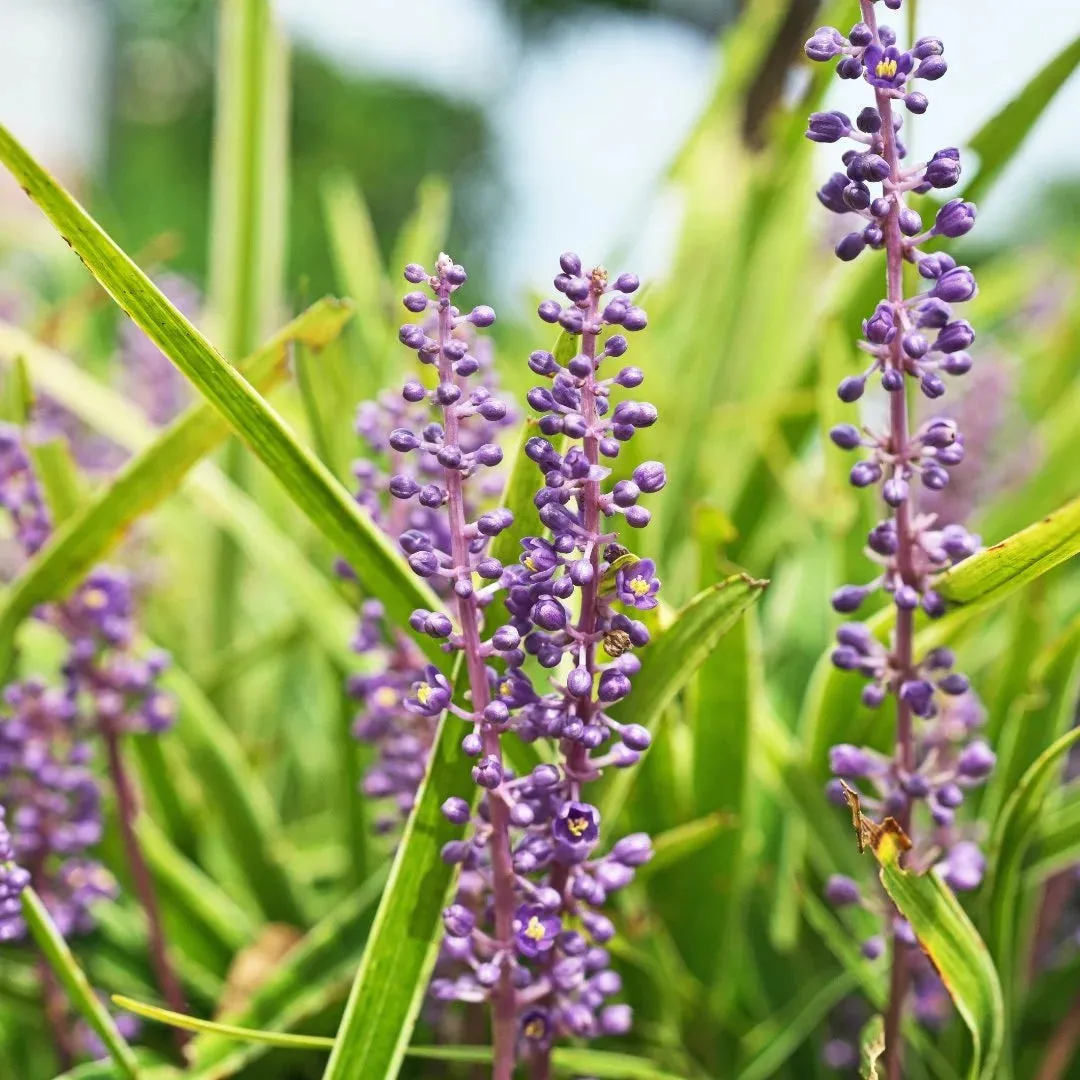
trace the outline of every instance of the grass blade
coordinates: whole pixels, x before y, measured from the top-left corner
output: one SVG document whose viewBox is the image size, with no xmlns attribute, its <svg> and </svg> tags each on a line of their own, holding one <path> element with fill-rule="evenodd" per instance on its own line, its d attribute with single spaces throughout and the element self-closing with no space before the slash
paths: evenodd
<svg viewBox="0 0 1080 1080">
<path fill-rule="evenodd" d="M 226 840 L 235 860 L 267 919 L 305 926 L 305 913 L 296 886 L 284 862 L 278 816 L 266 788 L 247 761 L 235 735 L 192 679 L 174 665 L 162 678 L 162 685 L 177 697 L 180 715 L 175 734 L 183 741 L 195 772 L 202 782 L 205 802 L 216 822 L 207 824 Z"/>
<path fill-rule="evenodd" d="M 300 443 L 279 415 L 170 303 L 137 266 L 23 148 L 0 125 L 0 158 L 114 299 L 205 396 L 274 475 L 296 505 L 354 568 L 366 590 L 383 601 L 391 622 L 406 626 L 410 613 L 418 607 L 437 609 L 441 606 L 435 594 L 412 574 L 398 552 L 320 461 Z M 443 656 L 436 643 L 425 636 L 418 643 L 434 660 Z"/>
<path fill-rule="evenodd" d="M 767 584 L 744 575 L 735 575 L 702 591 L 685 606 L 666 629 L 656 634 L 651 644 L 643 651 L 641 671 L 635 676 L 633 693 L 612 712 L 620 723 L 638 723 L 654 731 L 664 710 L 687 685 L 725 635 L 760 597 Z M 614 824 L 626 802 L 633 779 L 632 770 L 617 770 L 611 778 L 603 782 L 598 803 L 604 820 Z"/>
<path fill-rule="evenodd" d="M 365 882 L 363 886 L 319 922 L 289 951 L 266 981 L 254 993 L 241 1013 L 229 1018 L 235 1025 L 280 1031 L 297 1026 L 346 996 L 354 972 L 363 950 L 386 875 L 381 870 Z M 194 1040 L 190 1049 L 193 1065 L 191 1080 L 221 1080 L 241 1070 L 263 1052 L 258 1046 L 237 1047 L 233 1042 L 208 1033 Z"/>
<path fill-rule="evenodd" d="M 89 1024 L 104 1044 L 120 1075 L 128 1080 L 139 1080 L 139 1067 L 132 1050 L 118 1030 L 112 1016 L 96 995 L 34 889 L 26 888 L 22 897 L 23 914 L 30 932 L 51 968 L 64 987 L 73 1006 Z"/>
<path fill-rule="evenodd" d="M 288 1034 L 208 1021 L 173 1012 L 120 995 L 114 995 L 113 1000 L 117 1006 L 150 1020 L 189 1031 L 278 1048 L 321 1051 L 332 1049 L 335 1040 L 325 1037 Z M 650 1062 L 640 1058 L 594 1050 L 560 1049 L 553 1053 L 553 1063 L 557 1072 L 578 1074 L 587 1072 L 599 1080 L 679 1080 L 671 1074 L 663 1072 Z M 408 1056 L 426 1060 L 483 1064 L 491 1061 L 491 1049 L 486 1047 L 446 1046 L 410 1047 Z"/>
<path fill-rule="evenodd" d="M 824 1021 L 832 1009 L 845 997 L 858 988 L 857 980 L 849 971 L 823 976 L 797 994 L 791 1004 L 746 1034 L 742 1040 L 742 1049 L 751 1056 L 736 1074 L 736 1080 L 769 1080 L 774 1077 L 797 1049 Z"/>
<path fill-rule="evenodd" d="M 1050 61 L 1042 66 L 1018 94 L 981 128 L 969 141 L 970 148 L 977 153 L 980 162 L 978 171 L 964 191 L 964 199 L 976 201 L 982 197 L 1013 158 L 1030 132 L 1058 92 L 1080 63 L 1080 37 L 1076 37 Z"/>
<path fill-rule="evenodd" d="M 261 1030 L 204 1020 L 134 1000 L 123 995 L 113 995 L 112 1001 L 119 1007 L 147 1019 L 176 1028 L 200 1034 L 210 1034 L 232 1040 L 255 1043 L 271 1047 L 307 1050 L 330 1050 L 333 1045 L 333 1039 L 324 1037 L 299 1035 Z"/>
<path fill-rule="evenodd" d="M 469 759 L 460 751 L 457 720 L 445 712 L 436 730 L 427 770 L 393 862 L 390 875 L 339 1029 L 335 1047 L 324 1075 L 325 1080 L 345 1080 L 354 1077 L 396 1077 L 426 992 L 427 981 L 437 953 L 440 934 L 440 917 L 454 878 L 454 869 L 443 862 L 440 852 L 446 842 L 461 838 L 462 828 L 451 824 L 439 809 L 448 796 L 473 791 Z M 458 685 L 459 664 L 451 683 Z"/>
<path fill-rule="evenodd" d="M 33 358 L 32 373 L 37 385 L 82 419 L 135 454 L 114 479 L 57 530 L 43 550 L 10 587 L 0 610 L 0 657 L 8 655 L 16 628 L 37 604 L 62 594 L 75 583 L 116 543 L 133 520 L 157 506 L 178 487 L 184 478 L 227 434 L 227 426 L 209 404 L 195 404 L 163 432 L 155 432 L 131 406 L 64 357 L 41 346 L 21 332 L 0 323 L 0 358 L 17 350 Z M 259 556 L 275 566 L 277 580 L 294 585 L 293 596 L 299 608 L 308 611 L 313 631 L 330 624 L 324 641 L 339 651 L 346 649 L 352 615 L 319 575 L 314 576 L 302 554 L 211 466 L 199 469 L 195 489 L 209 508 L 239 531 L 248 545 L 263 543 Z M 289 344 L 299 341 L 318 349 L 336 338 L 352 310 L 338 301 L 321 300 L 290 323 L 245 362 L 243 369 L 256 385 L 266 389 L 284 375 Z"/>
<path fill-rule="evenodd" d="M 288 162 L 287 50 L 276 29 L 270 0 L 225 0 L 220 4 L 212 174 L 212 195 L 208 308 L 226 357 L 234 360 L 247 354 L 270 325 L 280 300 L 285 244 L 285 190 Z M 239 611 L 242 551 L 231 534 L 221 534 L 215 557 L 211 648 L 221 649 L 233 640 Z M 241 445 L 230 439 L 225 456 L 225 473 L 240 489 L 245 489 L 245 460 Z"/>
<path fill-rule="evenodd" d="M 1026 855 L 1037 834 L 1041 814 L 1051 788 L 1060 777 L 1066 754 L 1080 739 L 1080 727 L 1076 727 L 1058 739 L 1037 758 L 1024 775 L 1010 797 L 994 827 L 988 851 L 988 876 L 983 895 L 987 907 L 991 951 L 1000 970 L 1010 999 L 1016 994 L 1020 979 L 1016 960 L 1018 944 L 1017 912 L 1021 896 L 1021 877 Z"/>
<path fill-rule="evenodd" d="M 900 854 L 911 843 L 891 818 L 879 826 L 862 817 L 855 794 L 847 792 L 861 841 L 866 836 L 880 867 L 880 879 L 889 896 L 912 927 L 922 949 L 928 954 L 972 1037 L 973 1053 L 968 1080 L 994 1080 L 1005 1036 L 1005 1008 L 1003 991 L 989 951 L 956 897 L 934 870 L 920 875 L 900 868 Z"/>
</svg>

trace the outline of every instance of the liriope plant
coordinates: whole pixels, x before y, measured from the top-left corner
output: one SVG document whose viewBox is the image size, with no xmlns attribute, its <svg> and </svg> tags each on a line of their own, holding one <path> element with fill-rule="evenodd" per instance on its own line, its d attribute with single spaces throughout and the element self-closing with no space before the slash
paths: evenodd
<svg viewBox="0 0 1080 1080">
<path fill-rule="evenodd" d="M 893 819 L 904 836 L 906 869 L 922 872 L 935 865 L 950 888 L 962 892 L 978 887 L 986 866 L 971 826 L 958 816 L 969 790 L 984 783 L 996 762 L 992 749 L 976 734 L 986 718 L 980 702 L 945 645 L 918 655 L 915 644 L 916 611 L 936 620 L 945 614 L 947 604 L 934 587 L 934 575 L 976 553 L 980 541 L 959 524 L 944 524 L 920 507 L 920 491 L 939 492 L 949 483 L 949 469 L 964 460 L 963 434 L 944 410 L 915 408 L 918 397 L 935 403 L 946 394 L 946 378 L 958 378 L 970 371 L 974 329 L 954 309 L 977 295 L 975 276 L 936 243 L 965 235 L 975 225 L 975 205 L 957 197 L 937 208 L 929 225 L 908 198 L 954 187 L 961 176 L 960 152 L 951 146 L 937 151 L 928 161 L 910 163 L 904 139 L 904 114 L 922 115 L 930 103 L 918 85 L 940 79 L 947 69 L 940 40 L 923 36 L 906 51 L 897 46 L 897 32 L 878 20 L 875 0 L 861 0 L 860 19 L 846 35 L 831 27 L 820 27 L 804 48 L 813 61 L 837 60 L 837 76 L 866 83 L 874 100 L 852 120 L 839 110 L 812 114 L 806 136 L 815 143 L 844 144 L 843 172 L 835 172 L 817 194 L 824 208 L 840 215 L 859 215 L 865 223 L 836 243 L 836 257 L 849 262 L 869 251 L 884 255 L 885 296 L 863 323 L 860 347 L 867 356 L 866 370 L 844 378 L 836 391 L 842 402 L 855 404 L 875 382 L 887 398 L 884 422 L 835 425 L 829 435 L 839 449 L 859 454 L 849 476 L 853 487 L 876 491 L 888 514 L 867 535 L 867 553 L 875 569 L 870 582 L 843 586 L 831 598 L 836 612 L 851 614 L 880 589 L 895 609 L 895 628 L 885 645 L 862 623 L 845 623 L 839 628 L 831 662 L 866 679 L 861 702 L 879 709 L 890 695 L 896 703 L 895 749 L 891 755 L 841 743 L 830 751 L 834 797 L 843 805 L 849 784 L 857 785 L 862 807 L 882 819 Z M 921 952 L 910 924 L 885 901 L 885 931 L 891 942 L 891 973 L 884 1029 L 884 1067 L 889 1078 L 901 1075 L 901 1023 L 912 993 L 916 1013 L 932 1020 L 948 1000 L 936 973 Z M 855 881 L 837 874 L 829 881 L 825 895 L 837 906 L 864 902 Z M 886 946 L 880 937 L 863 941 L 863 954 L 874 960 Z M 900 10 L 901 0 L 886 0 L 885 7 Z"/>
</svg>

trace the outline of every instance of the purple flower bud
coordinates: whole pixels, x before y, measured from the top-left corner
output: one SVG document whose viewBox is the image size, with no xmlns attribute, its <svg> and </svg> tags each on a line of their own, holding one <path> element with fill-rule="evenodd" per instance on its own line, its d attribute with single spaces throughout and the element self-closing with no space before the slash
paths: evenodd
<svg viewBox="0 0 1080 1080">
<path fill-rule="evenodd" d="M 832 595 L 831 602 L 834 609 L 838 612 L 847 614 L 856 611 L 869 594 L 870 589 L 862 586 L 846 585 L 836 590 Z"/>
<path fill-rule="evenodd" d="M 444 816 L 452 823 L 456 825 L 465 825 L 471 817 L 471 811 L 468 803 L 460 797 L 449 797 L 442 805 L 441 809 Z"/>
<path fill-rule="evenodd" d="M 975 334 L 969 323 L 963 320 L 946 323 L 939 332 L 934 345 L 936 350 L 948 353 L 964 350 L 970 347 L 975 339 Z"/>
<path fill-rule="evenodd" d="M 942 300 L 947 303 L 953 303 L 967 301 L 974 297 L 977 292 L 977 287 L 974 277 L 968 267 L 959 266 L 947 271 L 939 277 L 929 295 Z"/>
<path fill-rule="evenodd" d="M 889 393 L 896 393 L 904 390 L 904 377 L 901 371 L 895 368 L 887 368 L 882 372 L 881 381 L 882 388 Z"/>
<path fill-rule="evenodd" d="M 926 167 L 925 176 L 926 181 L 934 188 L 941 189 L 951 187 L 957 183 L 961 173 L 961 169 L 958 154 L 954 149 L 950 148 L 936 153 Z"/>
<path fill-rule="evenodd" d="M 943 52 L 943 43 L 938 39 L 930 37 L 924 37 L 917 40 L 911 51 L 914 58 L 921 61 L 931 56 L 941 55 Z"/>
<path fill-rule="evenodd" d="M 918 716 L 925 717 L 931 715 L 933 703 L 933 685 L 924 679 L 912 679 L 904 682 L 900 689 L 900 698 L 909 705 Z"/>
<path fill-rule="evenodd" d="M 830 771 L 839 777 L 855 779 L 869 775 L 875 770 L 874 761 L 866 751 L 849 744 L 839 744 L 832 747 L 829 753 Z"/>
<path fill-rule="evenodd" d="M 643 752 L 651 745 L 652 737 L 648 730 L 639 724 L 625 724 L 620 731 L 621 742 L 629 749 L 638 752 Z"/>
<path fill-rule="evenodd" d="M 616 669 L 609 668 L 601 674 L 597 690 L 597 695 L 600 701 L 607 703 L 615 702 L 626 696 L 631 690 L 630 681 L 624 673 Z"/>
<path fill-rule="evenodd" d="M 832 59 L 840 53 L 844 45 L 844 41 L 838 30 L 832 27 L 821 27 L 815 33 L 804 45 L 804 51 L 808 58 L 815 61 L 822 62 Z"/>
<path fill-rule="evenodd" d="M 859 903 L 861 899 L 861 891 L 857 883 L 851 878 L 841 874 L 832 874 L 826 882 L 824 893 L 827 902 L 836 907 L 848 906 Z"/>
<path fill-rule="evenodd" d="M 936 55 L 928 57 L 921 62 L 914 73 L 914 77 L 930 81 L 934 81 L 941 78 L 947 71 L 947 63 L 943 57 Z"/>
<path fill-rule="evenodd" d="M 485 756 L 479 760 L 472 770 L 472 776 L 475 783 L 479 786 L 489 790 L 495 789 L 501 784 L 503 776 L 502 766 L 497 759 L 491 756 Z"/>
<path fill-rule="evenodd" d="M 951 238 L 961 237 L 973 228 L 976 215 L 976 208 L 974 204 L 960 199 L 952 199 L 938 210 L 935 221 L 935 231 L 944 236 Z"/>
<path fill-rule="evenodd" d="M 844 450 L 852 450 L 861 445 L 862 437 L 860 431 L 852 424 L 841 424 L 833 427 L 830 431 L 830 438 L 836 446 Z"/>
<path fill-rule="evenodd" d="M 955 891 L 960 892 L 973 890 L 981 884 L 986 868 L 986 861 L 976 844 L 968 841 L 961 841 L 955 844 L 944 860 L 938 865 L 946 884 Z"/>
<path fill-rule="evenodd" d="M 883 485 L 882 492 L 883 498 L 886 503 L 894 508 L 901 506 L 909 497 L 909 486 L 906 480 L 899 477 L 892 477 Z"/>
<path fill-rule="evenodd" d="M 563 272 L 569 276 L 580 276 L 582 269 L 582 263 L 580 258 L 576 253 L 570 252 L 565 252 L 560 256 L 559 261 L 560 266 Z"/>
<path fill-rule="evenodd" d="M 880 936 L 874 936 L 863 941 L 860 947 L 860 951 L 865 958 L 872 961 L 878 959 L 884 954 L 885 948 L 885 944 L 884 939 Z"/>
<path fill-rule="evenodd" d="M 850 232 L 836 245 L 835 254 L 843 261 L 852 261 L 865 249 L 866 242 L 861 232 Z"/>
<path fill-rule="evenodd" d="M 442 916 L 443 924 L 447 934 L 453 937 L 465 938 L 471 935 L 475 926 L 475 917 L 472 911 L 460 904 L 454 904 L 444 909 Z"/>
<path fill-rule="evenodd" d="M 837 394 L 841 401 L 852 403 L 861 398 L 865 390 L 866 381 L 864 376 L 849 376 L 842 380 L 837 389 Z"/>
<path fill-rule="evenodd" d="M 815 113 L 810 116 L 807 136 L 810 140 L 821 143 L 833 143 L 850 134 L 852 129 L 850 120 L 844 113 L 837 111 Z"/>
<path fill-rule="evenodd" d="M 966 778 L 981 780 L 988 776 L 993 769 L 996 762 L 996 755 L 984 741 L 976 740 L 965 747 L 961 753 L 957 763 L 957 767 L 960 774 Z"/>
<path fill-rule="evenodd" d="M 967 692 L 970 686 L 969 680 L 962 674 L 957 672 L 953 672 L 940 679 L 937 684 L 939 689 L 943 692 L 950 695 L 959 695 Z"/>
<path fill-rule="evenodd" d="M 876 461 L 866 460 L 857 462 L 850 471 L 849 478 L 851 485 L 858 488 L 864 488 L 877 483 L 882 478 L 882 468 Z"/>
<path fill-rule="evenodd" d="M 541 303 L 537 309 L 537 313 L 541 320 L 547 323 L 552 324 L 558 322 L 563 309 L 561 307 L 557 301 L 548 300 Z"/>
<path fill-rule="evenodd" d="M 920 92 L 912 92 L 905 95 L 904 100 L 905 107 L 914 115 L 924 115 L 928 108 L 929 102 L 926 96 Z"/>
</svg>

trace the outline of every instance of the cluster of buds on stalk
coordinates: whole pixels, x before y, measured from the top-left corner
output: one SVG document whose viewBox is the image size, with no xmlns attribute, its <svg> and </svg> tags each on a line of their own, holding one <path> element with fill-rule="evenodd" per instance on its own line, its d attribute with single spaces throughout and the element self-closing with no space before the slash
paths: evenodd
<svg viewBox="0 0 1080 1080">
<path fill-rule="evenodd" d="M 846 623 L 839 628 L 833 663 L 866 679 L 861 700 L 876 709 L 892 694 L 897 710 L 896 746 L 892 756 L 846 744 L 831 749 L 832 797 L 843 802 L 842 782 L 856 788 L 868 812 L 895 818 L 914 843 L 907 865 L 924 868 L 936 865 L 951 888 L 969 891 L 980 884 L 985 863 L 973 836 L 956 820 L 967 790 L 984 782 L 994 766 L 994 753 L 976 736 L 984 711 L 948 648 L 935 648 L 922 657 L 914 655 L 915 610 L 940 618 L 946 605 L 933 586 L 935 574 L 976 552 L 980 540 L 957 523 L 939 525 L 935 514 L 919 511 L 919 491 L 940 492 L 949 482 L 949 470 L 964 459 L 964 437 L 953 418 L 934 414 L 913 429 L 909 421 L 908 390 L 913 384 L 929 402 L 945 396 L 948 379 L 962 376 L 972 368 L 973 327 L 953 310 L 977 294 L 973 272 L 939 248 L 939 241 L 964 236 L 975 224 L 975 205 L 956 197 L 938 207 L 929 226 L 908 198 L 954 187 L 961 175 L 960 151 L 946 146 L 924 161 L 910 163 L 902 140 L 903 110 L 919 116 L 929 107 L 927 96 L 911 84 L 938 80 L 946 71 L 942 42 L 926 36 L 903 52 L 892 29 L 877 22 L 874 0 L 860 0 L 861 18 L 846 35 L 832 27 L 819 28 L 805 46 L 813 61 L 836 61 L 840 79 L 866 81 L 874 99 L 854 120 L 838 110 L 811 115 L 807 136 L 816 143 L 848 143 L 842 155 L 843 172 L 835 172 L 817 194 L 828 211 L 863 221 L 836 244 L 836 256 L 849 262 L 868 250 L 885 252 L 887 293 L 862 324 L 866 369 L 841 381 L 837 393 L 844 403 L 857 403 L 875 378 L 887 398 L 887 424 L 879 429 L 857 423 L 840 424 L 829 433 L 835 446 L 859 456 L 849 475 L 853 487 L 876 489 L 887 513 L 867 536 L 867 554 L 876 569 L 872 580 L 839 588 L 831 600 L 836 611 L 851 615 L 881 589 L 896 608 L 892 640 L 884 645 L 861 623 Z M 894 930 L 894 994 L 886 1020 L 887 1074 L 896 1076 L 900 1014 L 918 962 L 910 929 L 890 908 L 886 916 Z M 836 877 L 827 892 L 836 903 L 867 903 L 854 882 Z M 884 942 L 874 938 L 863 944 L 868 957 L 882 953 Z M 905 267 L 926 285 L 907 293 Z M 886 7 L 899 10 L 902 0 L 887 0 Z M 921 981 L 933 992 L 933 978 Z"/>
<path fill-rule="evenodd" d="M 375 711 L 400 718 L 380 728 L 400 732 L 401 709 L 428 725 L 447 710 L 469 726 L 461 741 L 481 798 L 451 797 L 442 812 L 468 833 L 443 849 L 444 860 L 461 868 L 457 896 L 444 915 L 445 934 L 431 995 L 435 1002 L 488 1002 L 492 1008 L 496 1078 L 510 1077 L 516 1059 L 529 1056 L 541 1072 L 556 1039 L 623 1033 L 632 1023 L 629 1007 L 611 1002 L 621 987 L 605 947 L 615 929 L 601 908 L 652 854 L 648 836 L 625 836 L 602 855 L 600 813 L 583 791 L 605 768 L 634 765 L 651 739 L 644 727 L 620 722 L 612 706 L 627 696 L 650 633 L 636 614 L 655 606 L 659 585 L 654 566 L 621 548 L 609 523 L 620 515 L 632 529 L 646 526 L 650 515 L 640 501 L 665 485 L 663 466 L 648 461 L 611 485 L 609 461 L 638 430 L 655 422 L 656 410 L 649 403 L 624 400 L 611 407 L 612 392 L 640 385 L 644 375 L 632 366 L 601 378 L 600 364 L 627 352 L 626 332 L 645 328 L 646 314 L 628 300 L 639 284 L 633 275 L 621 275 L 610 290 L 604 270 L 584 272 L 577 256 L 565 254 L 555 284 L 568 302 L 546 301 L 538 313 L 580 345 L 576 355 L 560 364 L 552 352 L 533 352 L 528 366 L 547 382 L 529 392 L 529 404 L 543 415 L 525 453 L 541 468 L 542 480 L 534 501 L 543 533 L 524 538 L 519 562 L 504 564 L 491 553 L 491 541 L 514 522 L 507 509 L 478 509 L 491 494 L 484 478 L 503 461 L 494 429 L 506 420 L 507 406 L 485 384 L 476 331 L 494 323 L 495 312 L 483 305 L 464 313 L 454 302 L 467 273 L 445 255 L 431 271 L 411 263 L 404 277 L 418 288 L 404 297 L 405 308 L 427 320 L 404 325 L 398 337 L 435 376 L 407 381 L 402 392 L 408 419 L 385 436 L 395 471 L 385 480 L 390 495 L 407 509 L 397 512 L 372 493 L 362 497 L 397 536 L 411 568 L 447 598 L 449 611 L 415 611 L 409 625 L 463 656 L 464 693 L 435 664 L 415 668 L 415 653 L 363 679 L 370 696 L 363 724 L 380 727 Z M 403 749 L 392 771 L 381 761 L 373 794 L 396 794 L 404 807 L 417 780 L 418 739 Z M 516 775 L 504 739 L 553 741 L 555 761 Z M 371 611 L 359 636 L 365 644 L 385 640 Z M 499 625 L 484 625 L 496 595 L 509 617 Z M 411 669 L 416 675 L 406 692 L 402 686 Z"/>
</svg>

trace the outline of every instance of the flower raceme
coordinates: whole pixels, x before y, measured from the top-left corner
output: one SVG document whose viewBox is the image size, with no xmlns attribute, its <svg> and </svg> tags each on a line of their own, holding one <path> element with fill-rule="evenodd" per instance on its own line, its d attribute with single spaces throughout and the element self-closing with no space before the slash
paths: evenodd
<svg viewBox="0 0 1080 1080">
<path fill-rule="evenodd" d="M 7 807 L 14 849 L 63 934 L 86 933 L 94 927 L 91 908 L 97 900 L 116 896 L 116 882 L 91 853 L 103 834 L 101 785 L 92 767 L 103 730 L 161 732 L 175 722 L 174 700 L 157 685 L 170 660 L 163 652 L 139 656 L 134 647 L 136 626 L 133 587 L 128 575 L 118 569 L 96 566 L 68 599 L 42 608 L 41 617 L 57 629 L 68 643 L 59 686 L 34 676 L 5 686 L 0 711 L 0 802 Z M 24 559 L 34 554 L 52 533 L 51 521 L 19 431 L 5 424 L 0 429 L 0 502 L 12 519 Z"/>
<path fill-rule="evenodd" d="M 641 501 L 665 486 L 664 466 L 647 461 L 614 483 L 610 465 L 625 442 L 657 419 L 650 403 L 622 399 L 612 407 L 612 394 L 639 386 L 645 376 L 627 365 L 602 378 L 601 365 L 628 352 L 627 336 L 648 324 L 646 314 L 629 300 L 639 282 L 627 273 L 610 285 L 603 269 L 584 271 L 577 255 L 563 254 L 554 285 L 565 301 L 545 300 L 537 312 L 544 322 L 558 324 L 578 348 L 568 360 L 540 350 L 529 356 L 529 368 L 544 381 L 528 393 L 529 405 L 542 416 L 525 452 L 540 470 L 537 534 L 524 538 L 518 562 L 504 565 L 491 554 L 491 541 L 514 520 L 507 510 L 482 510 L 485 477 L 503 458 L 490 426 L 502 422 L 507 408 L 482 382 L 481 344 L 474 334 L 496 320 L 490 307 L 458 308 L 455 295 L 468 279 L 464 269 L 442 254 L 431 271 L 411 263 L 404 274 L 417 289 L 404 296 L 405 309 L 427 319 L 404 324 L 398 337 L 435 376 L 407 381 L 401 395 L 414 412 L 386 436 L 396 470 L 384 481 L 392 497 L 408 508 L 397 536 L 412 569 L 448 598 L 452 615 L 417 610 L 409 625 L 463 656 L 469 693 L 456 695 L 438 666 L 414 664 L 412 684 L 399 696 L 401 707 L 425 722 L 447 710 L 467 725 L 461 750 L 474 760 L 472 777 L 482 792 L 477 809 L 463 796 L 449 798 L 442 810 L 451 823 L 470 826 L 465 838 L 448 843 L 442 857 L 461 868 L 456 900 L 444 913 L 445 934 L 431 993 L 436 1002 L 491 1002 L 497 1077 L 508 1077 L 518 1056 L 545 1058 L 555 1039 L 621 1033 L 631 1024 L 629 1007 L 610 1003 L 621 987 L 605 947 L 615 929 L 602 910 L 610 894 L 627 885 L 652 852 L 648 836 L 626 836 L 601 855 L 601 815 L 583 791 L 607 767 L 632 766 L 650 742 L 644 727 L 620 723 L 609 708 L 629 694 L 649 632 L 636 613 L 654 607 L 660 585 L 653 562 L 630 556 L 609 524 L 621 517 L 631 529 L 647 526 L 651 515 Z M 516 776 L 503 751 L 507 738 L 553 741 L 556 761 Z M 483 618 L 498 593 L 510 617 L 502 625 L 486 626 Z"/>
<path fill-rule="evenodd" d="M 938 80 L 947 70 L 941 41 L 927 36 L 901 51 L 894 30 L 877 22 L 874 0 L 860 0 L 861 19 L 846 33 L 822 26 L 806 44 L 806 54 L 814 61 L 836 60 L 839 78 L 866 81 L 874 100 L 853 119 L 838 110 L 811 115 L 807 137 L 818 143 L 845 143 L 840 165 L 817 194 L 826 210 L 862 221 L 836 244 L 836 256 L 847 262 L 870 250 L 885 252 L 887 293 L 863 322 L 860 347 L 869 359 L 866 369 L 841 381 L 837 394 L 844 403 L 858 403 L 875 377 L 886 397 L 888 422 L 880 428 L 846 422 L 831 429 L 831 440 L 839 449 L 858 455 L 849 476 L 855 488 L 876 489 L 886 516 L 868 532 L 867 555 L 876 568 L 871 581 L 841 586 L 831 598 L 836 612 L 854 614 L 874 592 L 883 592 L 896 608 L 896 629 L 889 645 L 882 644 L 862 624 L 849 622 L 840 626 L 832 659 L 837 667 L 864 677 L 863 704 L 876 709 L 892 694 L 897 702 L 897 748 L 892 756 L 846 744 L 831 749 L 832 796 L 842 803 L 841 780 L 859 789 L 866 810 L 896 819 L 914 841 L 907 865 L 924 868 L 936 863 L 951 888 L 968 891 L 981 883 L 984 862 L 968 831 L 956 821 L 968 790 L 983 783 L 995 764 L 992 750 L 975 736 L 984 712 L 948 648 L 937 648 L 918 658 L 913 649 L 914 611 L 920 607 L 929 618 L 941 617 L 946 605 L 933 586 L 934 574 L 974 554 L 980 542 L 957 523 L 939 524 L 934 514 L 919 511 L 919 489 L 936 494 L 949 484 L 949 470 L 964 459 L 964 438 L 955 420 L 938 411 L 911 430 L 906 391 L 913 382 L 927 401 L 936 402 L 947 393 L 947 380 L 969 372 L 974 331 L 953 309 L 977 295 L 975 276 L 936 243 L 964 236 L 975 223 L 975 205 L 955 197 L 937 208 L 929 225 L 907 198 L 953 187 L 961 175 L 960 153 L 953 147 L 941 148 L 927 160 L 908 165 L 900 106 L 916 116 L 928 110 L 929 98 L 912 84 Z M 934 980 L 920 972 L 909 928 L 889 908 L 895 938 L 893 987 L 915 986 L 917 998 Z M 902 994 L 895 996 L 886 1020 L 888 1054 L 896 1055 Z M 831 881 L 828 892 L 835 903 L 864 902 L 853 882 Z M 907 296 L 904 286 L 904 266 L 912 266 L 925 286 Z M 882 945 L 875 938 L 863 945 L 867 955 L 881 953 Z M 896 1070 L 898 1057 L 886 1062 L 890 1077 Z M 897 10 L 902 0 L 888 0 L 886 7 Z"/>
</svg>

